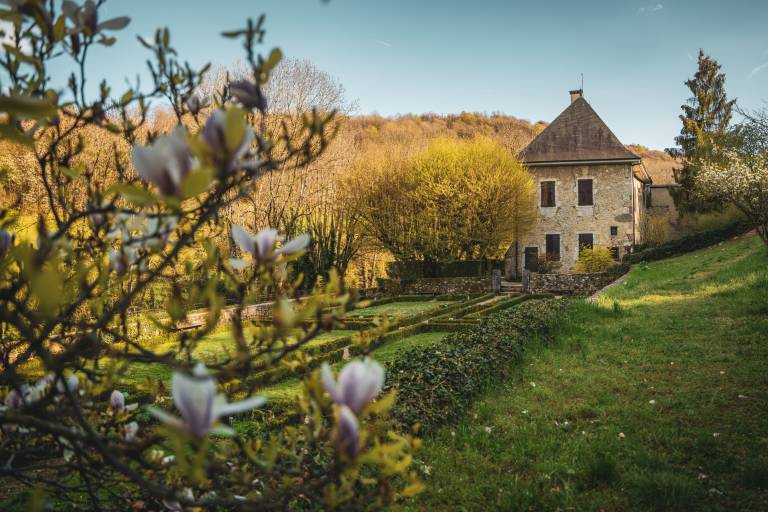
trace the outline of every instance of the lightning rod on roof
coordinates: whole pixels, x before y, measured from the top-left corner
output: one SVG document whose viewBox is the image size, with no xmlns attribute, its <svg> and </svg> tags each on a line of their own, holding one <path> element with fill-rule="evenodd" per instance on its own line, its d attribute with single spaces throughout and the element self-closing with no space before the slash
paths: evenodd
<svg viewBox="0 0 768 512">
<path fill-rule="evenodd" d="M 583 93 L 584 85 L 584 75 L 585 74 L 581 73 L 581 89 Z"/>
</svg>

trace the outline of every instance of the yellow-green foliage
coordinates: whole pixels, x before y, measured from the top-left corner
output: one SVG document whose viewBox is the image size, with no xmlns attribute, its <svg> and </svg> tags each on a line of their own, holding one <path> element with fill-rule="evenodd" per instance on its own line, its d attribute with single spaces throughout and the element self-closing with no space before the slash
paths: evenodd
<svg viewBox="0 0 768 512">
<path fill-rule="evenodd" d="M 592 249 L 586 248 L 582 249 L 580 253 L 575 267 L 578 272 L 601 272 L 605 271 L 616 263 L 609 249 L 604 247 L 597 247 Z"/>
<path fill-rule="evenodd" d="M 495 256 L 519 235 L 535 214 L 533 181 L 524 167 L 503 147 L 487 138 L 480 137 L 467 141 L 438 138 L 424 151 L 413 156 L 378 155 L 361 162 L 355 185 L 370 233 L 399 259 L 426 259 L 437 261 Z"/>
<path fill-rule="evenodd" d="M 643 216 L 642 223 L 642 238 L 645 243 L 651 245 L 657 245 L 670 239 L 670 229 L 671 227 L 669 214 L 665 213 L 647 213 Z"/>
</svg>

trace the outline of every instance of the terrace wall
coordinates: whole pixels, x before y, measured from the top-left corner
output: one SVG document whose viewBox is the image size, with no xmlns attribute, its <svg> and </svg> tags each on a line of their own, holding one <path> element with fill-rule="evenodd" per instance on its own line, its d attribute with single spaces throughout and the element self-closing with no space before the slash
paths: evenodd
<svg viewBox="0 0 768 512">
<path fill-rule="evenodd" d="M 551 293 L 561 295 L 590 295 L 601 289 L 613 281 L 618 277 L 616 274 L 604 272 L 590 273 L 567 273 L 547 274 L 533 273 L 525 272 L 523 282 L 525 291 L 536 293 Z"/>
<path fill-rule="evenodd" d="M 389 280 L 382 280 L 382 283 L 387 293 L 404 294 L 433 294 L 437 295 L 459 293 L 482 293 L 492 291 L 492 285 L 490 277 L 481 276 L 483 277 L 449 277 L 419 278 L 412 280 L 405 281 Z"/>
</svg>

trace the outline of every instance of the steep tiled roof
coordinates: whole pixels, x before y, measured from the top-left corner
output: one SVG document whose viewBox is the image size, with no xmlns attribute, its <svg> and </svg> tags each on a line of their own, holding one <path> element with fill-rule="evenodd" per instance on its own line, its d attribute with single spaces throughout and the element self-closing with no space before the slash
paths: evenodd
<svg viewBox="0 0 768 512">
<path fill-rule="evenodd" d="M 528 163 L 617 160 L 639 160 L 638 156 L 625 148 L 583 97 L 579 97 L 574 101 L 542 132 L 521 152 L 520 157 L 523 162 Z"/>
</svg>

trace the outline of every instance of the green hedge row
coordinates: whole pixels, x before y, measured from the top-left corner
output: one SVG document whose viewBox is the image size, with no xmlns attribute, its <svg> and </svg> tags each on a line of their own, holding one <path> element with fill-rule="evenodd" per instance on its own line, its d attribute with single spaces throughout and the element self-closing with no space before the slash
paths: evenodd
<svg viewBox="0 0 768 512">
<path fill-rule="evenodd" d="M 707 247 L 721 242 L 748 231 L 751 226 L 744 221 L 737 221 L 719 228 L 687 235 L 680 238 L 668 241 L 654 247 L 638 246 L 635 251 L 625 256 L 622 261 L 635 264 L 644 261 L 651 261 L 663 259 Z"/>
<path fill-rule="evenodd" d="M 486 386 L 502 379 L 507 372 L 521 361 L 527 343 L 536 337 L 550 338 L 565 307 L 566 301 L 553 299 L 527 301 L 513 308 L 501 311 L 484 319 L 481 324 L 451 334 L 435 346 L 404 351 L 387 368 L 387 389 L 397 389 L 398 395 L 394 411 L 395 417 L 405 425 L 420 423 L 423 427 L 430 428 L 458 420 L 471 406 L 473 402 Z"/>
</svg>

